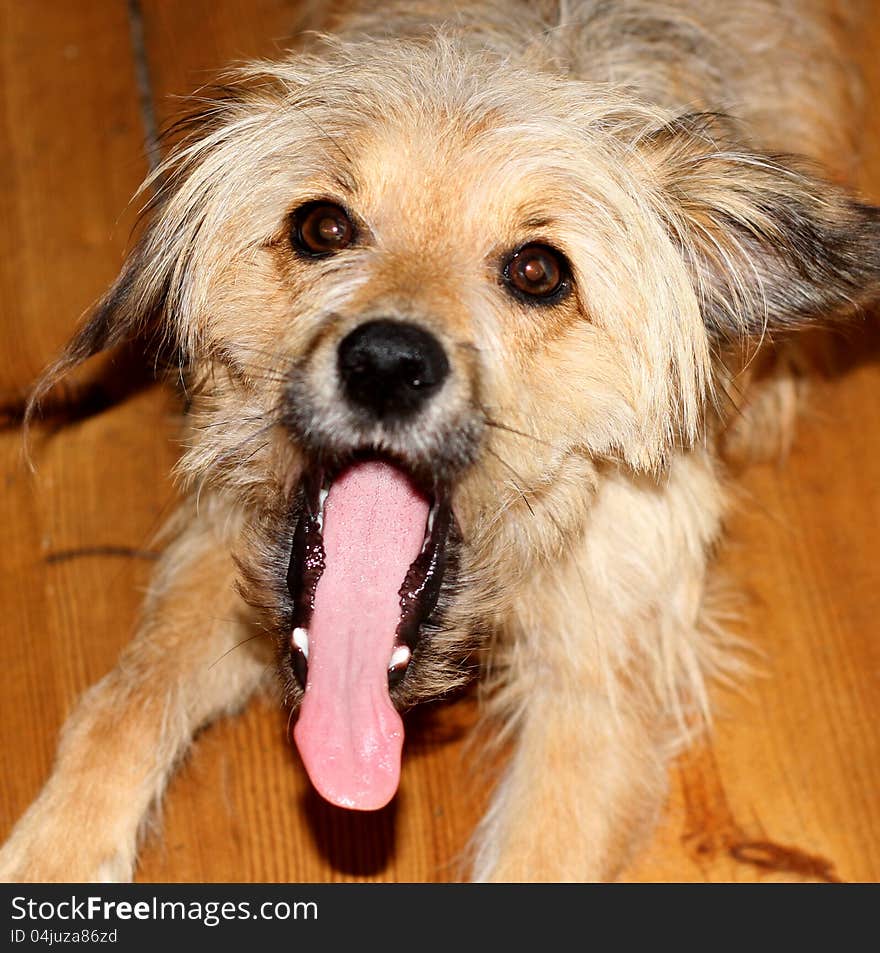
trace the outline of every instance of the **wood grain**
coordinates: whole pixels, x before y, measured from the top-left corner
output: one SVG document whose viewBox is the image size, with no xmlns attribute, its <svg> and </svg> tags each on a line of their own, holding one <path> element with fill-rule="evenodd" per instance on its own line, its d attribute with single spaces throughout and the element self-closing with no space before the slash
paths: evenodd
<svg viewBox="0 0 880 953">
<path fill-rule="evenodd" d="M 0 551 L 0 669 L 3 673 L 0 738 L 4 769 L 0 781 L 4 833 L 33 797 L 49 771 L 60 724 L 82 690 L 106 672 L 130 634 L 152 563 L 144 554 L 170 494 L 167 475 L 174 458 L 170 396 L 156 388 L 67 429 L 37 434 L 32 451 L 39 470 L 32 476 L 24 465 L 21 434 L 13 427 L 0 433 L 0 513 L 6 542 Z M 55 0 L 42 4 L 0 4 L 0 138 L 2 142 L 3 214 L 0 236 L 0 299 L 2 303 L 2 401 L 14 400 L 69 336 L 80 315 L 103 291 L 118 271 L 135 215 L 128 203 L 144 174 L 141 123 L 125 5 L 92 0 L 74 4 Z"/>
<path fill-rule="evenodd" d="M 642 880 L 880 880 L 880 585 L 876 538 L 880 517 L 880 369 L 877 335 L 866 331 L 839 345 L 836 366 L 816 384 L 811 408 L 785 465 L 754 467 L 743 479 L 720 568 L 742 597 L 740 629 L 762 654 L 744 692 L 718 696 L 721 711 L 713 739 L 680 759 L 672 773 L 672 794 L 656 836 L 627 877 Z M 0 399 L 13 401 L 69 334 L 78 316 L 106 287 L 118 267 L 135 213 L 126 206 L 145 170 L 138 57 L 160 125 L 174 117 L 183 97 L 234 60 L 277 53 L 295 28 L 301 5 L 290 0 L 142 0 L 143 50 L 134 49 L 126 5 L 99 0 L 31 4 L 0 0 L 0 126 L 3 138 L 0 245 L 3 352 Z M 41 433 L 35 447 L 36 477 L 22 466 L 20 437 L 12 427 L 0 433 L 0 515 L 6 538 L 0 556 L 0 670 L 2 678 L 0 837 L 39 789 L 49 769 L 59 726 L 78 695 L 109 668 L 131 631 L 151 566 L 151 538 L 175 499 L 167 475 L 175 457 L 175 394 L 153 387 L 57 432 Z M 411 718 L 402 790 L 392 807 L 373 815 L 350 815 L 323 804 L 312 792 L 285 736 L 285 716 L 268 700 L 257 700 L 243 715 L 205 730 L 167 792 L 160 837 L 148 837 L 138 875 L 144 881 L 456 880 L 487 793 L 478 779 L 479 753 L 464 744 L 476 707 L 467 696 L 455 704 L 428 709 Z M 864 65 L 871 91 L 880 93 L 880 14 L 872 15 L 852 52 Z M 866 110 L 862 188 L 880 201 L 880 127 Z"/>
</svg>

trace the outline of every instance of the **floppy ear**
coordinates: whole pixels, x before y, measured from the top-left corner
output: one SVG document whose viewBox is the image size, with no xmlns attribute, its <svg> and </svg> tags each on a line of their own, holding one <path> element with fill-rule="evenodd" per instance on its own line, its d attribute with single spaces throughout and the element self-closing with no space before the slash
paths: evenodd
<svg viewBox="0 0 880 953">
<path fill-rule="evenodd" d="M 38 411 L 41 400 L 64 376 L 91 357 L 137 338 L 143 338 L 155 346 L 157 354 L 165 342 L 164 317 L 169 282 L 166 278 L 158 280 L 150 274 L 149 262 L 152 231 L 148 230 L 138 242 L 127 258 L 117 279 L 96 305 L 58 357 L 39 377 L 30 392 L 24 417 L 26 426 Z"/>
<path fill-rule="evenodd" d="M 880 296 L 880 210 L 857 200 L 847 192 L 803 170 L 793 158 L 759 154 L 725 144 L 719 117 L 697 116 L 679 120 L 645 140 L 652 150 L 651 162 L 662 177 L 664 214 L 694 276 L 707 328 L 715 338 L 730 339 L 847 316 Z"/>
</svg>

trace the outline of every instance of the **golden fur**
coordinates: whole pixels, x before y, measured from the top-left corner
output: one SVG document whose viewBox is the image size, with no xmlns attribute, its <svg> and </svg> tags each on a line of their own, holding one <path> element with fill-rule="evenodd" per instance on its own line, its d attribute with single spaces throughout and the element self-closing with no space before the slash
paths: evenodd
<svg viewBox="0 0 880 953">
<path fill-rule="evenodd" d="M 783 372 L 749 393 L 732 415 L 728 393 L 756 372 L 755 350 L 779 332 L 850 313 L 876 296 L 880 277 L 880 215 L 832 184 L 849 176 L 857 86 L 842 66 L 837 36 L 846 26 L 831 4 L 803 0 L 588 0 L 496 3 L 397 2 L 344 5 L 330 14 L 334 33 L 280 62 L 252 64 L 179 130 L 178 145 L 153 180 L 152 220 L 110 292 L 36 391 L 35 403 L 62 372 L 93 353 L 137 335 L 178 355 L 191 405 L 179 475 L 189 492 L 152 587 L 140 631 L 115 670 L 89 691 L 66 727 L 53 776 L 0 853 L 3 879 L 88 881 L 131 878 L 141 824 L 197 728 L 243 704 L 262 681 L 266 663 L 252 641 L 221 674 L 208 664 L 260 625 L 283 629 L 284 546 L 289 547 L 289 501 L 303 465 L 305 433 L 344 448 L 360 443 L 450 479 L 462 538 L 459 577 L 422 657 L 396 698 L 401 707 L 445 693 L 483 668 L 487 721 L 509 755 L 490 809 L 475 836 L 472 875 L 477 880 L 597 880 L 614 878 L 649 830 L 663 800 L 668 757 L 708 712 L 706 679 L 736 670 L 735 657 L 706 614 L 706 573 L 725 509 L 723 450 L 785 438 L 796 384 Z M 339 340 L 364 319 L 385 313 L 418 318 L 445 345 L 454 374 L 415 431 L 357 433 L 339 409 L 332 368 Z M 540 309 L 520 302 L 497 279 L 508 250 L 534 240 L 562 249 L 572 265 L 572 293 Z M 306 263 L 290 249 L 288 215 L 318 197 L 350 208 L 367 238 L 358 250 Z M 302 692 L 286 677 L 286 700 L 295 706 Z"/>
</svg>

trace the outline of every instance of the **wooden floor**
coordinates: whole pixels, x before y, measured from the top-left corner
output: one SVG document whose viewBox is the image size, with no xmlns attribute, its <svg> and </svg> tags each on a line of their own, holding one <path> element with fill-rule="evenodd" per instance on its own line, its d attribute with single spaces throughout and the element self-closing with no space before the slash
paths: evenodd
<svg viewBox="0 0 880 953">
<path fill-rule="evenodd" d="M 742 694 L 720 698 L 722 710 L 713 744 L 690 754 L 673 769 L 671 800 L 654 841 L 629 874 L 630 879 L 759 881 L 773 879 L 880 880 L 880 363 L 871 336 L 854 339 L 854 357 L 818 385 L 788 465 L 755 467 L 745 478 L 722 564 L 743 596 L 741 627 L 763 654 L 762 673 Z M 117 271 L 135 214 L 126 204 L 145 173 L 145 119 L 162 125 L 181 108 L 175 97 L 190 91 L 231 60 L 276 52 L 296 19 L 297 4 L 283 0 L 76 0 L 0 0 L 0 332 L 0 400 L 14 399 L 60 346 L 83 310 L 96 299 Z M 48 775 L 59 726 L 83 689 L 107 671 L 132 630 L 142 589 L 151 573 L 151 538 L 175 499 L 166 474 L 176 458 L 174 396 L 154 386 L 39 441 L 35 477 L 22 466 L 20 436 L 12 422 L 0 434 L 0 524 L 7 536 L 0 550 L 0 837 L 4 835 Z M 285 737 L 285 716 L 266 701 L 205 732 L 168 791 L 161 836 L 148 839 L 138 876 L 143 881 L 455 880 L 485 795 L 469 777 L 464 734 L 475 713 L 468 699 L 415 718 L 399 798 L 376 815 L 347 815 L 315 798 Z M 866 113 L 863 190 L 880 202 L 880 113 Z M 866 25 L 854 55 L 866 65 L 875 102 L 880 92 L 880 12 Z"/>
</svg>

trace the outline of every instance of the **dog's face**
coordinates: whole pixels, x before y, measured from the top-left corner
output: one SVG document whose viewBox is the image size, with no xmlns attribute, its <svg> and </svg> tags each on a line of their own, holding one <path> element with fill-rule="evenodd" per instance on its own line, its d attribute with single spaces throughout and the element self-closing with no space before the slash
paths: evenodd
<svg viewBox="0 0 880 953">
<path fill-rule="evenodd" d="M 68 351 L 68 364 L 120 339 L 150 319 L 179 347 L 193 378 L 192 429 L 181 471 L 195 486 L 213 486 L 239 513 L 237 548 L 249 599 L 268 613 L 278 634 L 280 668 L 290 703 L 305 699 L 295 737 L 320 791 L 341 805 L 380 807 L 395 789 L 402 733 L 396 709 L 442 694 L 467 679 L 484 636 L 502 621 L 520 582 L 550 570 L 587 529 L 589 506 L 604 464 L 657 473 L 669 455 L 698 438 L 712 381 L 713 355 L 725 341 L 765 326 L 800 321 L 858 298 L 877 276 L 875 215 L 825 187 L 749 152 L 720 148 L 709 125 L 680 121 L 603 91 L 463 53 L 441 40 L 416 46 L 343 47 L 259 72 L 205 114 L 176 151 L 153 221 L 116 285 Z"/>
</svg>

